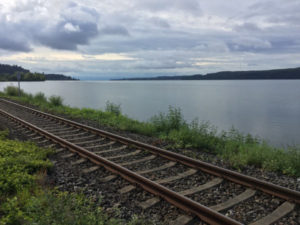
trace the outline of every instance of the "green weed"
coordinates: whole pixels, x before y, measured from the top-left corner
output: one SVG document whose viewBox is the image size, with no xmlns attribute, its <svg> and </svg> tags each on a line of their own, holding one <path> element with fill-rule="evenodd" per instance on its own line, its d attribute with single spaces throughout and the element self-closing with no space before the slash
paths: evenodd
<svg viewBox="0 0 300 225">
<path fill-rule="evenodd" d="M 28 99 L 31 100 L 32 100 L 39 103 L 46 103 L 47 101 L 47 99 L 44 93 L 40 92 L 39 92 L 33 96 L 33 98 Z"/>
<path fill-rule="evenodd" d="M 30 191 L 26 190 L 20 192 L 15 196 L 2 205 L 2 210 L 5 215 L 1 220 L 0 224 L 14 225 L 29 224 L 43 224 L 80 225 L 84 224 L 89 225 L 99 225 L 103 224 L 112 225 L 120 224 L 121 221 L 110 217 L 103 212 L 101 207 L 99 207 L 88 198 L 82 194 L 74 193 L 61 192 L 54 190 L 43 190 L 40 188 L 36 188 Z"/>
<path fill-rule="evenodd" d="M 163 113 L 158 114 L 160 115 L 153 116 L 150 120 L 153 124 L 158 132 L 167 133 L 167 134 L 173 130 L 178 130 L 182 128 L 187 126 L 186 122 L 183 118 L 181 111 L 179 108 L 175 108 L 171 106 L 169 106 L 169 110 L 167 114 Z"/>
<path fill-rule="evenodd" d="M 51 106 L 58 107 L 63 105 L 63 101 L 62 97 L 58 96 L 52 96 L 50 97 L 49 98 L 49 103 Z"/>
<path fill-rule="evenodd" d="M 22 189 L 31 186 L 36 178 L 34 174 L 38 171 L 43 170 L 51 166 L 50 162 L 46 160 L 47 155 L 52 152 L 49 150 L 42 150 L 33 144 L 28 142 L 23 143 L 15 141 L 9 140 L 5 140 L 5 133 L 2 132 L 0 142 L 0 195 L 9 194 L 13 194 Z"/>
<path fill-rule="evenodd" d="M 108 126 L 117 129 L 136 133 L 144 135 L 158 137 L 164 140 L 170 141 L 174 147 L 186 148 L 190 148 L 212 152 L 229 161 L 235 167 L 241 167 L 247 165 L 253 165 L 268 170 L 281 172 L 293 176 L 300 176 L 300 152 L 299 147 L 290 148 L 286 150 L 272 147 L 259 138 L 253 136 L 249 134 L 245 135 L 233 128 L 228 131 L 217 132 L 217 129 L 208 122 L 199 122 L 197 119 L 189 123 L 185 121 L 179 108 L 169 107 L 168 113 L 162 113 L 152 117 L 149 121 L 145 122 L 138 121 L 121 114 L 121 106 L 108 102 L 105 111 L 84 108 L 82 109 L 64 106 L 61 101 L 58 105 L 50 102 L 39 102 L 25 93 L 21 98 L 10 96 L 11 98 L 25 102 L 29 102 L 39 107 L 43 110 L 47 110 L 56 113 L 68 115 L 72 118 L 81 118 L 95 121 L 102 125 Z"/>
<path fill-rule="evenodd" d="M 119 104 L 115 104 L 109 101 L 108 102 L 107 100 L 106 105 L 105 111 L 111 113 L 112 113 L 116 115 L 120 115 L 121 113 L 121 105 Z"/>
<path fill-rule="evenodd" d="M 17 96 L 19 95 L 19 91 L 18 87 L 12 86 L 8 86 L 4 89 L 4 93 L 8 95 L 9 96 Z M 24 91 L 22 90 L 20 90 L 20 95 L 24 95 Z"/>
<path fill-rule="evenodd" d="M 62 192 L 55 189 L 46 188 L 45 183 L 41 187 L 44 172 L 47 168 L 51 167 L 51 163 L 47 160 L 47 156 L 52 150 L 42 149 L 31 143 L 5 139 L 9 131 L 1 131 L 0 135 L 0 225 L 14 225 L 33 224 L 46 225 L 50 224 L 63 225 L 80 225 L 84 224 L 89 225 L 108 225 L 127 224 L 126 222 L 112 217 L 104 213 L 98 202 L 93 201 L 82 194 L 74 193 Z M 135 216 L 128 224 L 135 225 L 140 224 L 147 224 Z"/>
</svg>

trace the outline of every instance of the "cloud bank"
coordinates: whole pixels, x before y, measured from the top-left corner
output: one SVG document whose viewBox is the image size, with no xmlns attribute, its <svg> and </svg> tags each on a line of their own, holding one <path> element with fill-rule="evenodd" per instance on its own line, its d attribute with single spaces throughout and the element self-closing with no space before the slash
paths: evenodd
<svg viewBox="0 0 300 225">
<path fill-rule="evenodd" d="M 110 78 L 132 76 L 147 76 L 204 73 L 225 70 L 244 70 L 295 67 L 300 66 L 300 2 L 296 0 L 285 1 L 281 0 L 222 1 L 218 0 L 117 0 L 113 1 L 81 0 L 70 1 L 66 0 L 2 0 L 0 4 L 0 63 L 9 63 L 21 65 L 34 71 L 55 72 L 62 72 L 83 78 L 87 77 Z"/>
</svg>

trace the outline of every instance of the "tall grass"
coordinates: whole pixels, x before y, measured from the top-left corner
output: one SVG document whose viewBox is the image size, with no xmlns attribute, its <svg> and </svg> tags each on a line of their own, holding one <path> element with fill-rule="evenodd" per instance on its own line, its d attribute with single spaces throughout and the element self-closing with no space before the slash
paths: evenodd
<svg viewBox="0 0 300 225">
<path fill-rule="evenodd" d="M 19 95 L 19 91 L 18 87 L 12 86 L 8 86 L 4 89 L 4 93 L 8 95 L 9 96 L 17 96 Z M 24 91 L 22 90 L 20 90 L 20 94 L 21 96 L 24 95 Z"/>
<path fill-rule="evenodd" d="M 109 101 L 108 102 L 107 100 L 106 105 L 105 111 L 111 113 L 112 113 L 116 115 L 120 115 L 121 113 L 121 105 L 119 104 L 115 104 Z"/>
<path fill-rule="evenodd" d="M 170 106 L 167 113 L 161 113 L 152 117 L 149 121 L 145 122 L 138 121 L 121 114 L 121 109 L 119 105 L 108 103 L 105 111 L 84 108 L 82 109 L 65 106 L 62 103 L 54 104 L 48 101 L 39 102 L 25 93 L 21 98 L 13 97 L 12 98 L 33 104 L 56 113 L 64 114 L 68 115 L 72 118 L 82 118 L 96 121 L 100 124 L 123 130 L 145 135 L 157 137 L 170 142 L 173 147 L 182 148 L 192 148 L 196 151 L 207 151 L 216 154 L 230 162 L 232 166 L 239 168 L 248 165 L 253 165 L 257 167 L 272 171 L 276 171 L 295 176 L 300 176 L 300 152 L 299 147 L 284 149 L 275 148 L 269 145 L 261 139 L 249 135 L 245 135 L 234 129 L 227 131 L 218 132 L 217 129 L 208 122 L 199 122 L 197 119 L 189 123 L 184 119 L 180 109 L 176 108 Z"/>
<path fill-rule="evenodd" d="M 51 105 L 55 107 L 61 106 L 63 105 L 63 101 L 62 97 L 58 96 L 51 96 L 49 99 L 50 106 Z"/>
<path fill-rule="evenodd" d="M 161 113 L 158 115 L 153 116 L 150 120 L 156 128 L 157 132 L 160 132 L 168 134 L 169 133 L 173 130 L 178 130 L 183 127 L 186 127 L 187 125 L 184 119 L 183 118 L 181 111 L 179 108 L 175 108 L 171 106 L 169 106 L 169 108 L 168 113 Z"/>
<path fill-rule="evenodd" d="M 37 102 L 42 103 L 47 102 L 47 99 L 44 93 L 40 92 L 36 94 L 33 96 L 35 102 Z"/>
</svg>

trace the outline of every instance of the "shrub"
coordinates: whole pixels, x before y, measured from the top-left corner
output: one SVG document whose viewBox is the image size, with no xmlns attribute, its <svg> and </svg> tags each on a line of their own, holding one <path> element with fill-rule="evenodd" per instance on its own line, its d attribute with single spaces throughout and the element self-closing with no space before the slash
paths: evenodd
<svg viewBox="0 0 300 225">
<path fill-rule="evenodd" d="M 44 93 L 40 92 L 39 92 L 33 96 L 34 101 L 38 102 L 39 103 L 46 103 L 47 101 L 47 99 Z"/>
<path fill-rule="evenodd" d="M 116 104 L 109 101 L 108 102 L 107 100 L 106 105 L 105 111 L 108 112 L 109 112 L 116 115 L 120 115 L 121 113 L 121 106 L 120 104 Z"/>
<path fill-rule="evenodd" d="M 158 114 L 160 115 L 153 116 L 150 120 L 153 124 L 159 133 L 160 132 L 164 132 L 168 133 L 172 130 L 179 130 L 184 127 L 187 127 L 187 123 L 186 122 L 183 118 L 180 108 L 175 108 L 171 106 L 169 106 L 168 112 L 167 114 L 163 113 Z"/>
<path fill-rule="evenodd" d="M 5 135 L 7 135 L 7 131 L 0 133 L 0 195 L 7 193 L 14 193 L 24 188 L 32 185 L 35 178 L 33 173 L 44 169 L 50 167 L 50 162 L 45 160 L 47 156 L 51 151 L 43 151 L 39 148 L 33 144 L 28 142 L 24 143 L 16 141 L 10 140 L 5 140 Z"/>
<path fill-rule="evenodd" d="M 64 105 L 63 104 L 63 98 L 59 96 L 51 96 L 49 99 L 49 101 L 50 105 L 55 107 L 60 106 Z"/>
<path fill-rule="evenodd" d="M 0 220 L 0 224 L 18 225 L 25 224 L 60 224 L 69 225 L 74 224 L 78 225 L 82 224 L 93 225 L 99 224 L 116 225 L 121 222 L 113 218 L 109 218 L 108 215 L 104 214 L 101 207 L 97 207 L 97 205 L 88 198 L 82 194 L 45 190 L 37 188 L 33 191 L 25 190 L 19 193 L 14 197 L 9 199 L 2 207 L 5 216 Z"/>
<path fill-rule="evenodd" d="M 9 130 L 7 129 L 5 130 L 1 130 L 0 133 L 0 140 L 4 140 L 9 134 Z"/>
<path fill-rule="evenodd" d="M 12 86 L 8 86 L 4 89 L 4 93 L 10 96 L 17 96 L 19 95 L 19 91 L 18 87 Z M 24 92 L 21 88 L 20 93 L 20 95 L 24 95 Z"/>
</svg>

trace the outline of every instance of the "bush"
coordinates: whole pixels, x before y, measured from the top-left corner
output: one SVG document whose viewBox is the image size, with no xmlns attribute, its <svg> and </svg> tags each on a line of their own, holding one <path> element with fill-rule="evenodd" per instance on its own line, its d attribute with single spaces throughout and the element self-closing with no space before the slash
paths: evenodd
<svg viewBox="0 0 300 225">
<path fill-rule="evenodd" d="M 97 205 L 88 198 L 82 194 L 71 193 L 47 190 L 42 190 L 37 188 L 33 191 L 24 190 L 18 193 L 15 197 L 11 198 L 2 206 L 2 210 L 5 216 L 0 220 L 0 224 L 14 225 L 29 224 L 46 224 L 69 225 L 78 225 L 82 224 L 93 225 L 101 224 L 114 225 L 120 224 L 121 221 L 119 221 L 104 214 L 101 207 L 97 207 Z"/>
<path fill-rule="evenodd" d="M 47 99 L 44 93 L 40 92 L 39 92 L 33 96 L 33 100 L 39 103 L 46 103 L 47 101 Z"/>
<path fill-rule="evenodd" d="M 119 104 L 111 103 L 109 100 L 108 102 L 107 100 L 106 105 L 105 111 L 116 115 L 120 115 L 121 113 L 121 105 Z"/>
<path fill-rule="evenodd" d="M 47 168 L 51 165 L 49 161 L 45 161 L 46 157 L 52 151 L 43 151 L 39 148 L 33 144 L 28 142 L 24 143 L 16 141 L 9 140 L 5 140 L 5 135 L 7 135 L 7 131 L 0 133 L 0 196 L 6 193 L 12 194 L 17 192 L 17 191 L 32 185 L 35 179 L 35 175 L 33 173 Z"/>
<path fill-rule="evenodd" d="M 163 113 L 158 114 L 160 115 L 153 116 L 150 120 L 153 124 L 158 132 L 165 132 L 168 134 L 170 131 L 175 130 L 180 130 L 180 129 L 188 126 L 186 122 L 183 118 L 180 108 L 175 108 L 171 106 L 169 106 L 169 109 L 167 114 Z"/>
<path fill-rule="evenodd" d="M 49 99 L 49 101 L 50 105 L 55 107 L 62 106 L 63 104 L 63 98 L 59 96 L 51 96 Z"/>
<path fill-rule="evenodd" d="M 10 96 L 17 96 L 19 95 L 19 91 L 18 87 L 12 86 L 8 86 L 4 89 L 4 93 Z M 24 92 L 21 88 L 20 91 L 20 95 L 24 95 Z"/>
</svg>

